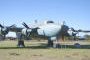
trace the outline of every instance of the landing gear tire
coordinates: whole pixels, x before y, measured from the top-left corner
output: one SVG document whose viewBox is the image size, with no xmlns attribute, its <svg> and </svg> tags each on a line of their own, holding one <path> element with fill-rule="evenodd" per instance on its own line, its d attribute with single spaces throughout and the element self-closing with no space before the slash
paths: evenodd
<svg viewBox="0 0 90 60">
<path fill-rule="evenodd" d="M 25 48 L 23 37 L 25 37 L 21 34 L 23 33 L 17 33 L 18 37 L 18 42 L 17 47 L 23 48 L 24 46 Z"/>
<path fill-rule="evenodd" d="M 48 41 L 48 47 L 53 47 L 53 41 L 49 40 Z"/>
<path fill-rule="evenodd" d="M 18 45 L 16 46 L 21 47 L 25 47 L 23 39 L 22 41 L 18 41 Z"/>
</svg>

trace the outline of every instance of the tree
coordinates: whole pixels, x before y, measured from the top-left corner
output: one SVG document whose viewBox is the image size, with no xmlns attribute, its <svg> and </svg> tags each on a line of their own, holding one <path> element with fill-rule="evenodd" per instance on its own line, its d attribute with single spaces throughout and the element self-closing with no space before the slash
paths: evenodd
<svg viewBox="0 0 90 60">
<path fill-rule="evenodd" d="M 90 40 L 90 35 L 86 35 L 88 34 L 84 35 L 84 37 L 88 40 Z"/>
</svg>

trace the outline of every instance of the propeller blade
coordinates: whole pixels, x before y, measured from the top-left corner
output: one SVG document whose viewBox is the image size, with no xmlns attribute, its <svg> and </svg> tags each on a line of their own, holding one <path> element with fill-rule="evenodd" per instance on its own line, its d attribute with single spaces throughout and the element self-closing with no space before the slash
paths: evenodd
<svg viewBox="0 0 90 60">
<path fill-rule="evenodd" d="M 75 28 L 71 28 L 71 30 L 75 32 L 76 30 L 73 29 Z"/>
<path fill-rule="evenodd" d="M 10 27 L 16 27 L 16 25 L 14 24 L 8 27 L 12 28 Z"/>
<path fill-rule="evenodd" d="M 29 29 L 28 25 L 24 22 L 23 21 L 22 25 Z"/>
<path fill-rule="evenodd" d="M 0 27 L 3 28 L 5 27 L 0 24 Z"/>
</svg>

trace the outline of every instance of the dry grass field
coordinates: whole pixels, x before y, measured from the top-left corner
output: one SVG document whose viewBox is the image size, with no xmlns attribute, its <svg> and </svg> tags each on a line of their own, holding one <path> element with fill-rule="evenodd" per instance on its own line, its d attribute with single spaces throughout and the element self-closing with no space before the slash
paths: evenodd
<svg viewBox="0 0 90 60">
<path fill-rule="evenodd" d="M 89 48 L 90 43 L 88 42 L 79 42 L 85 47 L 79 48 L 73 48 L 72 46 L 74 42 L 68 42 L 62 43 L 64 42 L 60 43 L 63 45 L 63 48 L 50 48 L 46 47 L 46 42 L 42 42 L 30 41 L 25 41 L 26 48 L 19 48 L 15 45 L 17 45 L 17 41 L 12 41 L 8 40 L 10 41 L 0 41 L 0 60 L 90 60 L 90 46 Z M 70 43 L 70 47 L 66 47 L 65 49 L 64 44 L 69 45 Z"/>
</svg>

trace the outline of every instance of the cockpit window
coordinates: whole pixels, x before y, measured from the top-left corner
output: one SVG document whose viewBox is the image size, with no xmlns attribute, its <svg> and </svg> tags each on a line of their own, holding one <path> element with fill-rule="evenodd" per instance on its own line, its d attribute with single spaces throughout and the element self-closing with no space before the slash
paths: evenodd
<svg viewBox="0 0 90 60">
<path fill-rule="evenodd" d="M 52 21 L 47 21 L 47 25 L 49 23 L 55 23 Z"/>
</svg>

